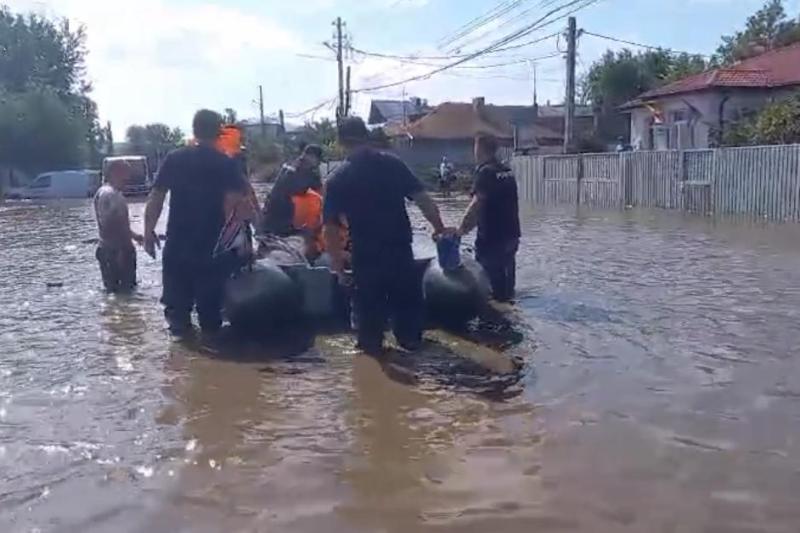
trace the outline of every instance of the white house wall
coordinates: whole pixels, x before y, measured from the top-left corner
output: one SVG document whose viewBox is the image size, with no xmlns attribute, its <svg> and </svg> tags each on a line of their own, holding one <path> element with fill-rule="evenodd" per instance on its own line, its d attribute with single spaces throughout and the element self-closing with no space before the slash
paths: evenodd
<svg viewBox="0 0 800 533">
<path fill-rule="evenodd" d="M 691 119 L 690 105 L 700 113 L 692 122 L 694 132 L 692 148 L 703 149 L 711 147 L 712 133 L 718 129 L 720 124 L 720 105 L 724 97 L 728 96 L 723 109 L 725 128 L 738 120 L 744 115 L 758 111 L 769 103 L 787 97 L 797 90 L 792 88 L 779 90 L 736 90 L 724 92 L 713 91 L 672 96 L 657 100 L 657 105 L 663 114 L 665 124 L 669 125 L 673 111 L 684 111 Z M 648 108 L 637 108 L 631 111 L 631 144 L 638 149 L 651 149 L 649 131 L 652 124 L 652 114 Z"/>
</svg>

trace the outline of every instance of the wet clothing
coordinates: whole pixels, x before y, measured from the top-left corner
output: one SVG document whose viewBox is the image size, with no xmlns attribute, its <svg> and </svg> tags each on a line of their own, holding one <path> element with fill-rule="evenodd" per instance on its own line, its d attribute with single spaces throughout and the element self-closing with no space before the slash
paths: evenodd
<svg viewBox="0 0 800 533">
<path fill-rule="evenodd" d="M 292 201 L 292 197 L 305 191 L 310 188 L 319 187 L 320 183 L 319 173 L 314 169 L 299 160 L 293 163 L 283 165 L 262 210 L 262 232 L 282 236 L 287 236 L 294 233 L 293 226 L 294 209 Z"/>
<path fill-rule="evenodd" d="M 222 313 L 224 284 L 231 272 L 232 266 L 229 261 L 235 256 L 226 256 L 225 259 L 197 261 L 174 247 L 165 246 L 163 256 L 162 282 L 163 286 L 162 302 L 166 318 L 173 333 L 183 333 L 191 328 L 191 312 L 196 309 L 201 329 L 207 332 L 213 332 L 219 330 L 222 324 Z"/>
<path fill-rule="evenodd" d="M 516 264 L 515 259 L 521 233 L 520 228 L 517 185 L 516 180 L 510 168 L 495 160 L 477 167 L 473 194 L 481 196 L 483 201 L 478 223 L 478 233 L 476 241 L 476 258 L 488 273 L 492 283 L 493 295 L 499 301 L 508 301 L 514 298 Z"/>
<path fill-rule="evenodd" d="M 166 241 L 163 253 L 163 289 L 162 302 L 165 307 L 165 315 L 173 330 L 182 330 L 189 327 L 191 311 L 196 306 L 201 326 L 205 331 L 213 331 L 221 327 L 222 290 L 230 269 L 225 258 L 214 258 L 213 253 L 225 221 L 225 196 L 231 192 L 247 192 L 246 183 L 235 162 L 211 146 L 198 145 L 179 149 L 168 154 L 159 171 L 154 188 L 170 192 L 170 208 Z"/>
<path fill-rule="evenodd" d="M 355 291 L 354 301 L 357 318 L 358 340 L 359 347 L 369 353 L 379 352 L 382 348 L 387 321 L 391 319 L 392 329 L 399 344 L 404 347 L 414 349 L 421 343 L 424 323 L 422 285 L 417 274 L 412 250 L 410 246 L 383 249 L 368 259 L 362 257 L 354 260 L 353 267 Z"/>
<path fill-rule="evenodd" d="M 109 185 L 104 185 L 98 189 L 93 201 L 99 236 L 99 242 L 96 255 L 100 268 L 102 280 L 107 292 L 125 292 L 130 291 L 136 286 L 136 251 L 131 240 L 128 206 L 123 194 Z"/>
<path fill-rule="evenodd" d="M 112 247 L 100 244 L 96 250 L 96 258 L 99 264 L 103 283 L 106 290 L 111 293 L 128 292 L 133 290 L 137 284 L 136 277 L 136 251 L 133 246 L 121 247 Z"/>
<path fill-rule="evenodd" d="M 500 302 L 508 302 L 514 299 L 516 279 L 516 255 L 519 245 L 519 240 L 509 241 L 498 247 L 476 247 L 476 258 L 488 275 L 491 285 L 494 299 Z"/>
<path fill-rule="evenodd" d="M 405 164 L 395 156 L 370 149 L 362 149 L 351 155 L 327 180 L 323 211 L 324 222 L 338 225 L 343 218 L 347 221 L 351 238 L 359 344 L 365 351 L 378 351 L 382 347 L 385 322 L 391 318 L 395 335 L 402 346 L 412 347 L 418 345 L 421 339 L 423 306 L 421 285 L 415 274 L 410 221 L 406 209 L 406 200 L 423 190 L 422 185 Z"/>
</svg>

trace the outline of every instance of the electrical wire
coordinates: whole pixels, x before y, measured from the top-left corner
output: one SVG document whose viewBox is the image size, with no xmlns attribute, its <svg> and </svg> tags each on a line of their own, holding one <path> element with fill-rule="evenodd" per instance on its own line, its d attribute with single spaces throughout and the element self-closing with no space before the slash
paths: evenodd
<svg viewBox="0 0 800 533">
<path fill-rule="evenodd" d="M 463 25 L 448 36 L 446 36 L 439 41 L 439 47 L 443 48 L 453 43 L 497 19 L 497 18 L 520 5 L 523 0 L 507 0 L 496 5 L 488 11 L 474 18 Z"/>
<path fill-rule="evenodd" d="M 312 114 L 330 104 L 336 102 L 338 96 L 331 98 L 326 100 L 310 108 L 303 111 L 290 113 L 284 113 L 285 118 L 300 118 L 307 115 Z"/>
<path fill-rule="evenodd" d="M 479 65 L 472 65 L 452 67 L 456 69 L 464 69 L 477 70 L 484 69 L 499 68 L 522 64 L 524 64 L 530 61 L 536 61 L 550 59 L 556 57 L 560 57 L 561 53 L 553 53 L 548 55 L 532 58 L 526 58 L 502 63 Z M 433 63 L 406 59 L 392 58 L 386 58 L 390 60 L 413 65 L 436 67 L 439 67 L 443 65 Z"/>
<path fill-rule="evenodd" d="M 351 46 L 350 49 L 354 53 L 362 55 L 389 59 L 408 60 L 409 62 L 419 60 L 451 60 L 473 56 L 470 54 L 459 54 L 432 56 L 414 55 L 400 55 L 366 51 Z M 496 54 L 529 46 L 550 40 L 560 35 L 559 31 L 546 36 L 522 43 L 502 48 L 495 49 L 485 55 Z"/>
<path fill-rule="evenodd" d="M 583 31 L 582 34 L 610 41 L 634 46 L 646 49 L 663 51 L 676 54 L 686 54 L 692 56 L 708 58 L 709 56 L 702 54 L 690 52 L 675 50 L 668 47 L 664 47 L 645 44 L 623 39 L 601 34 L 588 31 Z"/>
<path fill-rule="evenodd" d="M 600 0 L 571 0 L 549 11 L 534 22 L 502 38 L 491 45 L 468 56 L 428 72 L 407 79 L 376 86 L 358 89 L 352 92 L 372 92 L 405 84 L 414 81 L 428 79 L 432 76 L 460 65 L 503 46 L 507 45 L 518 39 L 526 36 L 533 32 L 548 26 L 580 10 L 589 7 Z M 552 20 L 547 20 L 552 16 L 570 8 L 570 10 Z"/>
</svg>

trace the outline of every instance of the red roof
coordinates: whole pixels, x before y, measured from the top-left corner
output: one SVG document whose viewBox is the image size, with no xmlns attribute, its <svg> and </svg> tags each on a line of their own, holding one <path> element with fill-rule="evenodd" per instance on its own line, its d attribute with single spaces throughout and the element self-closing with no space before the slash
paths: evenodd
<svg viewBox="0 0 800 533">
<path fill-rule="evenodd" d="M 644 100 L 666 96 L 720 88 L 759 88 L 764 89 L 800 85 L 800 43 L 773 50 L 745 60 L 726 68 L 715 69 L 681 79 L 656 89 L 644 93 L 634 100 L 622 107 L 637 107 Z"/>
<path fill-rule="evenodd" d="M 512 125 L 517 115 L 532 115 L 521 122 L 533 124 L 537 138 L 561 138 L 560 134 L 535 123 L 532 106 L 505 106 L 483 105 L 478 112 L 473 104 L 447 102 L 436 107 L 432 112 L 412 123 L 405 126 L 399 125 L 386 132 L 391 136 L 407 134 L 417 139 L 471 139 L 480 134 L 491 134 L 499 139 L 512 140 L 514 134 Z"/>
</svg>

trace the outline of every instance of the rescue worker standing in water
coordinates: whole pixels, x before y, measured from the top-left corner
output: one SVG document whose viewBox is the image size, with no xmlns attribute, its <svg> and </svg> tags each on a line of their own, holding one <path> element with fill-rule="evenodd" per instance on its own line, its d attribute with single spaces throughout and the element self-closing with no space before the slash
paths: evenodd
<svg viewBox="0 0 800 533">
<path fill-rule="evenodd" d="M 521 234 L 518 207 L 518 193 L 516 180 L 510 168 L 499 161 L 496 154 L 498 147 L 497 140 L 491 136 L 478 136 L 475 140 L 474 148 L 477 167 L 471 201 L 459 230 L 460 235 L 469 234 L 477 225 L 478 231 L 476 242 L 476 259 L 484 268 L 490 278 L 494 299 L 500 302 L 508 302 L 514 299 L 516 275 L 516 255 Z"/>
<path fill-rule="evenodd" d="M 293 225 L 294 213 L 293 197 L 304 193 L 309 189 L 321 189 L 321 179 L 319 173 L 319 166 L 322 160 L 323 151 L 319 145 L 308 145 L 304 149 L 300 157 L 291 163 L 284 164 L 264 205 L 261 220 L 261 232 L 285 237 L 295 233 Z"/>
<path fill-rule="evenodd" d="M 403 162 L 395 156 L 370 148 L 368 130 L 360 117 L 343 118 L 338 129 L 338 142 L 347 154 L 345 162 L 334 171 L 326 181 L 323 214 L 327 250 L 331 254 L 332 268 L 342 280 L 344 275 L 344 254 L 339 236 L 343 224 L 347 222 L 352 242 L 352 263 L 355 288 L 354 301 L 358 318 L 358 345 L 361 350 L 371 355 L 379 355 L 383 352 L 384 328 L 387 320 L 391 318 L 394 332 L 400 346 L 411 351 L 419 349 L 422 339 L 423 298 L 412 249 L 412 231 L 406 208 L 406 199 L 413 200 L 434 229 L 434 236 L 446 232 L 437 207 L 420 182 Z"/>
<path fill-rule="evenodd" d="M 191 313 L 196 308 L 203 333 L 215 333 L 220 329 L 222 322 L 223 287 L 228 271 L 227 266 L 214 259 L 215 246 L 225 223 L 226 207 L 241 203 L 248 191 L 247 183 L 233 160 L 219 151 L 215 146 L 222 123 L 221 115 L 209 110 L 200 110 L 194 115 L 193 130 L 197 144 L 172 151 L 162 163 L 146 206 L 144 242 L 145 251 L 154 259 L 159 242 L 155 230 L 168 192 L 171 196 L 166 241 L 163 253 L 163 292 L 162 301 L 170 330 L 174 335 L 184 336 L 192 332 Z"/>
</svg>

